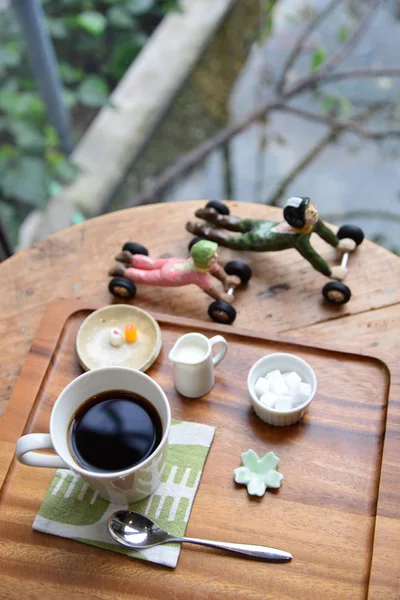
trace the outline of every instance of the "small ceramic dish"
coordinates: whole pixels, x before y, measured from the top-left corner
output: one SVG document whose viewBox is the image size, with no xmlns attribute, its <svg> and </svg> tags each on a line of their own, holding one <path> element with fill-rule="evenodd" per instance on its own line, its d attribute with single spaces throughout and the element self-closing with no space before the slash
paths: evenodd
<svg viewBox="0 0 400 600">
<path fill-rule="evenodd" d="M 299 421 L 307 411 L 310 404 L 316 392 L 317 386 L 317 378 L 312 368 L 307 362 L 293 354 L 283 353 L 275 353 L 265 356 L 256 362 L 249 371 L 247 383 L 254 410 L 259 417 L 265 422 L 272 425 L 281 426 L 291 425 Z M 311 384 L 311 393 L 308 399 L 298 406 L 286 411 L 281 411 L 268 407 L 261 403 L 256 395 L 254 390 L 255 384 L 259 377 L 263 377 L 268 372 L 276 369 L 285 372 L 296 371 L 305 383 Z"/>
<path fill-rule="evenodd" d="M 81 366 L 85 371 L 107 366 L 120 366 L 145 371 L 150 367 L 159 355 L 162 344 L 161 330 L 157 322 L 149 313 L 134 306 L 126 305 L 111 305 L 100 309 L 89 315 L 82 324 L 78 332 L 76 340 L 76 349 Z M 110 342 L 110 329 L 115 328 L 123 330 L 128 323 L 135 323 L 137 331 L 137 341 L 132 343 L 124 343 L 118 347 L 112 346 Z"/>
</svg>

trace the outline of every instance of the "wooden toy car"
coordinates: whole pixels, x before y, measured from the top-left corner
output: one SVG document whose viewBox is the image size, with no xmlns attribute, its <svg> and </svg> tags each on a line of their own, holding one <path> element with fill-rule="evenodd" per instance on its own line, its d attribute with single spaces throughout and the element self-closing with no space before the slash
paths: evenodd
<svg viewBox="0 0 400 600">
<path fill-rule="evenodd" d="M 245 263 L 238 261 L 230 261 L 223 267 L 217 263 L 217 254 L 218 244 L 200 239 L 201 244 L 192 243 L 190 247 L 191 256 L 186 259 L 169 258 L 165 259 L 150 259 L 148 250 L 140 244 L 133 242 L 128 242 L 122 247 L 122 252 L 115 257 L 118 262 L 122 263 L 110 269 L 109 273 L 112 277 L 108 287 L 110 292 L 116 297 L 129 301 L 135 297 L 138 283 L 158 286 L 173 287 L 194 283 L 214 299 L 208 309 L 208 314 L 213 321 L 231 325 L 235 319 L 237 314 L 232 304 L 236 288 L 248 283 L 252 275 L 251 268 Z M 212 285 L 212 276 L 222 282 L 224 288 L 220 289 Z M 202 260 L 200 251 L 206 252 Z"/>
<path fill-rule="evenodd" d="M 323 288 L 322 293 L 325 300 L 330 303 L 341 304 L 348 302 L 351 296 L 351 291 L 342 281 L 346 276 L 349 253 L 362 243 L 365 235 L 360 228 L 352 225 L 343 225 L 336 234 L 319 219 L 317 209 L 308 198 L 290 198 L 286 204 L 283 212 L 284 220 L 279 223 L 260 219 L 245 219 L 231 216 L 229 207 L 221 202 L 209 201 L 204 208 L 196 211 L 196 216 L 202 219 L 206 222 L 188 222 L 185 229 L 197 235 L 189 244 L 189 248 L 195 243 L 203 239 L 213 240 L 222 246 L 232 249 L 256 252 L 279 251 L 291 248 L 295 249 L 317 270 L 326 276 L 338 280 L 327 283 Z M 343 253 L 340 265 L 331 267 L 311 245 L 310 238 L 314 231 L 328 243 Z"/>
</svg>

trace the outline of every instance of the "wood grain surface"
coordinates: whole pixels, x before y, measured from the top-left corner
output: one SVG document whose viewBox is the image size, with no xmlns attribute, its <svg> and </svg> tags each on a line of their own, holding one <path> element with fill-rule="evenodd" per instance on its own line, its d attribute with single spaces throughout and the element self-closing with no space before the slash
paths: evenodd
<svg viewBox="0 0 400 600">
<path fill-rule="evenodd" d="M 240 327 L 311 343 L 319 343 L 356 352 L 366 352 L 384 360 L 391 370 L 391 397 L 382 465 L 381 490 L 375 524 L 375 548 L 370 579 L 369 598 L 398 600 L 400 591 L 400 458 L 400 378 L 399 371 L 400 307 L 400 258 L 366 240 L 350 258 L 347 282 L 353 293 L 351 301 L 340 308 L 323 303 L 320 293 L 326 279 L 314 270 L 293 250 L 264 254 L 234 253 L 221 248 L 221 261 L 240 257 L 252 266 L 255 275 L 245 290 L 238 292 L 235 305 L 239 315 L 232 329 Z M 102 305 L 110 303 L 111 298 L 107 290 L 107 272 L 122 244 L 127 240 L 138 241 L 146 245 L 154 257 L 169 254 L 185 256 L 190 235 L 184 230 L 184 225 L 205 200 L 139 207 L 99 217 L 55 234 L 0 264 L 2 291 L 0 295 L 0 416 L 6 407 L 37 329 L 48 304 L 58 298 L 82 299 Z M 147 310 L 207 320 L 206 311 L 209 300 L 198 290 L 191 287 L 163 290 L 141 286 L 134 302 Z M 281 210 L 267 206 L 230 202 L 231 212 L 236 215 L 277 220 L 281 219 Z M 314 235 L 312 243 L 332 265 L 336 260 L 335 251 Z M 38 572 L 36 591 L 39 596 L 44 570 L 43 566 Z M 0 453 L 0 469 L 8 460 L 7 454 Z M 9 451 L 12 455 L 15 447 L 10 443 Z M 267 585 L 264 597 L 270 592 Z M 87 594 L 83 585 L 82 596 Z"/>
<path fill-rule="evenodd" d="M 52 469 L 36 469 L 20 465 L 12 459 L 14 440 L 22 433 L 48 431 L 51 407 L 65 385 L 81 372 L 74 350 L 76 331 L 89 310 L 78 310 L 84 303 L 60 302 L 50 309 L 40 327 L 12 397 L 10 407 L 0 423 L 0 455 L 11 462 L 10 469 L 0 462 L 0 561 L 2 572 L 1 589 L 7 598 L 18 598 L 34 589 L 34 598 L 80 598 L 86 595 L 97 598 L 126 598 L 227 599 L 302 598 L 363 599 L 368 595 L 371 563 L 376 557 L 381 566 L 387 551 L 374 549 L 374 534 L 389 391 L 389 372 L 381 361 L 359 355 L 288 343 L 218 325 L 159 316 L 164 346 L 159 358 L 148 372 L 165 390 L 171 404 L 173 417 L 210 424 L 216 426 L 216 435 L 204 470 L 187 531 L 190 536 L 264 544 L 288 549 L 295 557 L 288 566 L 259 563 L 188 545 L 183 547 L 177 569 L 173 571 L 126 558 L 72 541 L 35 532 L 30 528 L 54 473 Z M 294 352 L 312 364 L 318 378 L 318 392 L 302 423 L 286 428 L 269 427 L 257 418 L 251 407 L 246 385 L 246 376 L 252 364 L 263 355 L 275 351 Z M 228 340 L 228 354 L 217 370 L 216 386 L 201 400 L 188 400 L 176 393 L 172 381 L 172 366 L 167 359 L 168 352 L 179 335 L 195 329 L 209 336 L 219 330 Z M 240 453 L 251 447 L 261 455 L 272 448 L 281 457 L 280 470 L 286 475 L 281 489 L 256 499 L 248 497 L 245 487 L 234 484 L 232 472 L 240 463 Z M 385 591 L 391 583 L 387 567 L 377 583 Z"/>
<path fill-rule="evenodd" d="M 374 552 L 372 561 L 369 594 L 368 598 L 383 600 L 393 598 L 399 600 L 400 596 L 400 384 L 399 361 L 399 335 L 396 329 L 400 323 L 400 309 L 399 304 L 383 309 L 351 316 L 341 319 L 342 328 L 340 334 L 343 347 L 355 352 L 367 350 L 385 361 L 391 371 L 391 396 L 387 417 L 384 449 L 382 463 L 379 498 L 376 516 L 374 540 Z M 329 343 L 336 334 L 337 330 L 334 323 L 324 323 L 289 332 L 291 338 L 300 340 L 313 339 L 315 343 Z"/>
<path fill-rule="evenodd" d="M 4 293 L 0 294 L 0 347 L 2 386 L 0 390 L 0 414 L 5 407 L 47 304 L 58 298 L 80 298 L 108 304 L 111 299 L 107 286 L 109 280 L 107 273 L 121 247 L 127 240 L 140 242 L 146 246 L 154 257 L 169 255 L 187 256 L 187 245 L 192 236 L 184 230 L 186 221 L 193 219 L 196 208 L 204 205 L 204 200 L 144 206 L 105 215 L 62 231 L 47 238 L 0 264 L 1 283 Z M 339 320 L 348 315 L 354 315 L 400 303 L 400 258 L 366 240 L 349 259 L 349 274 L 346 281 L 353 293 L 352 301 L 340 307 L 330 305 L 322 301 L 321 288 L 329 280 L 316 271 L 294 250 L 265 253 L 241 253 L 222 248 L 220 254 L 222 263 L 235 258 L 243 259 L 251 265 L 254 275 L 246 290 L 238 291 L 235 304 L 238 314 L 235 326 L 249 328 L 268 333 L 279 333 L 315 324 Z M 134 303 L 147 310 L 206 320 L 209 298 L 194 286 L 172 289 L 165 289 L 140 286 Z M 230 202 L 231 213 L 240 216 L 278 220 L 283 217 L 280 209 L 248 203 Z M 331 264 L 337 263 L 336 251 L 314 234 L 311 242 Z M 341 324 L 337 323 L 332 341 L 341 344 Z M 400 334 L 398 325 L 393 334 L 393 339 Z"/>
</svg>

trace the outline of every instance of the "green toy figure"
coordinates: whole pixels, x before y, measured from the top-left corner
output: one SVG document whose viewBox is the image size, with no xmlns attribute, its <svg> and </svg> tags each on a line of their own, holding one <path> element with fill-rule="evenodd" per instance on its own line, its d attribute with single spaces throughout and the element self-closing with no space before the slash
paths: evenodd
<svg viewBox="0 0 400 600">
<path fill-rule="evenodd" d="M 317 270 L 326 276 L 341 281 L 346 277 L 347 271 L 346 267 L 341 265 L 332 267 L 315 251 L 310 242 L 310 238 L 313 231 L 329 244 L 342 252 L 352 252 L 357 244 L 355 240 L 348 237 L 340 239 L 319 219 L 317 208 L 311 203 L 309 198 L 293 197 L 288 200 L 283 210 L 284 222 L 275 222 L 258 219 L 243 219 L 229 215 L 229 211 L 223 203 L 210 202 L 208 207 L 196 211 L 195 215 L 208 223 L 188 222 L 185 227 L 191 233 L 216 242 L 220 245 L 236 250 L 263 252 L 268 251 L 277 251 L 294 248 Z M 232 235 L 227 231 L 238 232 Z M 226 214 L 221 214 L 223 207 Z"/>
</svg>

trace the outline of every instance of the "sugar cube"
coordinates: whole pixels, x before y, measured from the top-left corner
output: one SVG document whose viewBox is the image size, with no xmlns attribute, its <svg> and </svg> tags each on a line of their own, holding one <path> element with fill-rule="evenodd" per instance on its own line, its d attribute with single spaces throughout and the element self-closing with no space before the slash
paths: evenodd
<svg viewBox="0 0 400 600">
<path fill-rule="evenodd" d="M 285 373 L 284 372 L 283 377 L 285 382 L 289 389 L 294 387 L 298 384 L 302 382 L 302 380 L 298 373 L 294 371 L 291 372 Z"/>
<path fill-rule="evenodd" d="M 270 389 L 270 381 L 263 377 L 259 377 L 256 382 L 254 388 L 255 393 L 257 397 L 257 398 L 261 398 L 262 395 Z"/>
<path fill-rule="evenodd" d="M 299 406 L 305 402 L 305 397 L 299 394 L 296 394 L 291 397 L 292 404 L 292 408 L 295 408 Z"/>
<path fill-rule="evenodd" d="M 277 377 L 281 377 L 282 376 L 280 371 L 277 369 L 266 373 L 265 377 L 270 380 L 271 379 L 273 379 Z"/>
<path fill-rule="evenodd" d="M 293 396 L 293 406 L 298 406 L 302 404 L 308 400 L 311 394 L 311 385 L 307 383 L 301 382 L 295 387 L 297 388 L 292 388 L 295 392 Z"/>
<path fill-rule="evenodd" d="M 297 390 L 298 393 L 304 396 L 309 397 L 311 394 L 311 385 L 307 383 L 302 382 L 300 383 L 299 384 Z"/>
<path fill-rule="evenodd" d="M 266 376 L 270 383 L 270 391 L 278 395 L 284 395 L 288 391 L 288 387 L 285 382 L 281 373 L 278 369 L 273 371 L 269 372 Z"/>
<path fill-rule="evenodd" d="M 264 405 L 270 408 L 274 407 L 277 396 L 273 393 L 269 391 L 266 391 L 260 398 L 260 402 Z"/>
<path fill-rule="evenodd" d="M 292 409 L 292 397 L 283 395 L 281 395 L 276 398 L 274 409 L 281 411 L 287 411 Z"/>
</svg>

